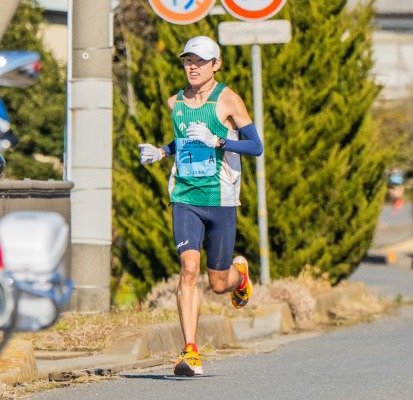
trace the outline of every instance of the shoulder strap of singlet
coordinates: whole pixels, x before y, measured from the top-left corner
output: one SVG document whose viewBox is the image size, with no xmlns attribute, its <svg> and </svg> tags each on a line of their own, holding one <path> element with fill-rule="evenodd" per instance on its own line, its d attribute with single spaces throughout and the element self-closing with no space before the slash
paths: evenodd
<svg viewBox="0 0 413 400">
<path fill-rule="evenodd" d="M 175 101 L 183 101 L 183 96 L 184 90 L 180 90 L 177 96 Z"/>
<path fill-rule="evenodd" d="M 208 102 L 217 102 L 219 96 L 223 90 L 226 86 L 226 85 L 222 83 L 218 83 L 214 90 L 213 91 L 210 95 L 207 101 Z"/>
</svg>

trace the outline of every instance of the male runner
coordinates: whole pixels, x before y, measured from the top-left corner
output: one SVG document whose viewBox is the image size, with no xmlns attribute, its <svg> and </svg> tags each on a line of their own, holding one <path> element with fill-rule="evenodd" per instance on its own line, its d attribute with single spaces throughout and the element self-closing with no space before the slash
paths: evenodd
<svg viewBox="0 0 413 400">
<path fill-rule="evenodd" d="M 168 187 L 172 206 L 174 240 L 181 260 L 181 271 L 177 294 L 177 300 L 181 326 L 185 341 L 185 348 L 174 366 L 174 374 L 190 376 L 202 373 L 202 367 L 195 341 L 200 302 L 197 282 L 200 271 L 200 254 L 202 241 L 205 234 L 209 283 L 213 291 L 219 294 L 231 292 L 232 303 L 237 308 L 243 308 L 251 297 L 252 285 L 248 276 L 248 264 L 245 258 L 240 256 L 231 261 L 235 244 L 236 222 L 236 207 L 240 205 L 239 199 L 241 166 L 239 154 L 259 156 L 263 150 L 261 141 L 241 98 L 225 85 L 216 81 L 214 75 L 221 67 L 220 50 L 217 44 L 208 37 L 200 36 L 188 41 L 181 56 L 189 86 L 167 100 L 172 114 L 174 141 L 160 149 L 148 144 L 141 144 L 141 164 L 156 162 L 169 155 L 175 154 L 175 162 L 172 169 Z M 240 132 L 246 140 L 238 140 Z"/>
</svg>

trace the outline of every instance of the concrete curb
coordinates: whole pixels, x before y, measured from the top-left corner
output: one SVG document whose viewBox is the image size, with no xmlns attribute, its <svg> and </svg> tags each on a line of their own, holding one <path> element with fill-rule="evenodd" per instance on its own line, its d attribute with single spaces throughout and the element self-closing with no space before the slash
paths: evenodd
<svg viewBox="0 0 413 400">
<path fill-rule="evenodd" d="M 314 312 L 316 318 L 321 319 L 326 319 L 330 316 L 334 309 L 338 306 L 340 302 L 345 301 L 360 301 L 363 297 L 368 295 L 368 291 L 365 284 L 362 282 L 357 282 L 343 281 L 329 292 L 324 294 L 319 295 L 316 299 L 316 303 Z"/>
<path fill-rule="evenodd" d="M 238 341 L 247 341 L 253 339 L 257 339 L 276 334 L 286 334 L 292 332 L 294 329 L 295 325 L 290 308 L 287 303 L 279 303 L 277 304 L 270 304 L 259 308 L 254 317 L 233 319 L 230 322 Z"/>
<path fill-rule="evenodd" d="M 183 347 L 183 339 L 181 329 L 179 322 L 169 322 L 137 328 L 135 327 L 125 328 L 121 328 L 115 331 L 109 340 L 104 352 L 106 354 L 125 354 L 132 355 L 138 359 L 168 354 L 175 355 L 179 353 Z M 220 316 L 201 316 L 198 324 L 197 339 L 197 343 L 200 347 L 209 346 L 220 349 L 236 344 L 237 340 L 228 318 Z"/>
</svg>

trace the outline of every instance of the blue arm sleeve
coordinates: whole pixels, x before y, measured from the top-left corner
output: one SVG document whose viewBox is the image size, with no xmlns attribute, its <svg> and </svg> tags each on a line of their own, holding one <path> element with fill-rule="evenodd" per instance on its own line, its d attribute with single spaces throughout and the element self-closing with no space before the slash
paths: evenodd
<svg viewBox="0 0 413 400">
<path fill-rule="evenodd" d="M 165 157 L 172 155 L 173 155 L 177 152 L 176 151 L 175 141 L 174 140 L 167 145 L 161 147 L 165 152 Z"/>
<path fill-rule="evenodd" d="M 263 145 L 260 139 L 257 131 L 254 124 L 252 123 L 240 128 L 239 127 L 239 132 L 244 136 L 245 140 L 233 140 L 227 139 L 223 150 L 230 151 L 236 153 L 245 155 L 260 156 L 263 151 Z"/>
</svg>

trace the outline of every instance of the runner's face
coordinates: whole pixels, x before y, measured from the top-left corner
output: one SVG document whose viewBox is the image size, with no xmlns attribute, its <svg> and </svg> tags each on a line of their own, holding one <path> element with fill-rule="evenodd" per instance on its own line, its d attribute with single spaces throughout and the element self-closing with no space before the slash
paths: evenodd
<svg viewBox="0 0 413 400">
<path fill-rule="evenodd" d="M 201 86 L 212 79 L 214 75 L 214 65 L 213 60 L 205 60 L 193 54 L 189 54 L 183 57 L 183 63 L 185 71 L 188 81 L 191 86 Z"/>
</svg>

